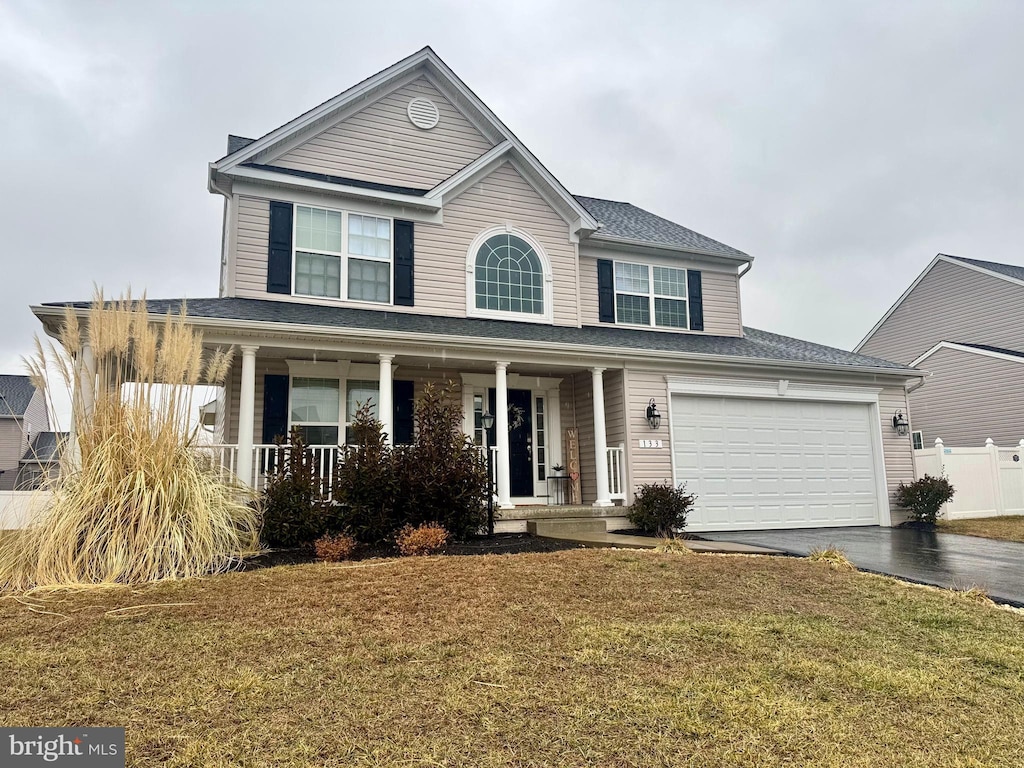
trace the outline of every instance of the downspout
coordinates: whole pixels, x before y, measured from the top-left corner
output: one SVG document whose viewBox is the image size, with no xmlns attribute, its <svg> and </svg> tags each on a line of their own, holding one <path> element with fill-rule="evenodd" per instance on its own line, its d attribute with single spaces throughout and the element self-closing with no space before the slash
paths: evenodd
<svg viewBox="0 0 1024 768">
<path fill-rule="evenodd" d="M 744 329 L 742 317 L 742 303 L 741 292 L 739 289 L 739 281 L 743 276 L 749 272 L 753 264 L 752 260 L 746 263 L 745 268 L 740 271 L 737 276 L 737 311 L 739 323 L 740 337 L 744 336 Z"/>
</svg>

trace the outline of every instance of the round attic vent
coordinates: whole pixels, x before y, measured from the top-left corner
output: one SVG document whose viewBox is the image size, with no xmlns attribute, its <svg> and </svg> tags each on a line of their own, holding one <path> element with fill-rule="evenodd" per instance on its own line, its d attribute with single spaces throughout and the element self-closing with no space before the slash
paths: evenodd
<svg viewBox="0 0 1024 768">
<path fill-rule="evenodd" d="M 407 110 L 410 121 L 417 127 L 426 130 L 431 129 L 437 125 L 439 121 L 439 111 L 436 105 L 431 100 L 419 97 L 413 99 L 409 102 Z"/>
</svg>

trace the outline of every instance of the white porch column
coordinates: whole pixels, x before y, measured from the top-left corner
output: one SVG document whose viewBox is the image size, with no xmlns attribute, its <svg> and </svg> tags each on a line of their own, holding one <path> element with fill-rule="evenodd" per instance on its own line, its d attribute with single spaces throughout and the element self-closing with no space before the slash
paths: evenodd
<svg viewBox="0 0 1024 768">
<path fill-rule="evenodd" d="M 495 424 L 497 455 L 497 492 L 499 508 L 506 509 L 513 507 L 510 494 L 510 454 L 508 408 L 507 371 L 508 363 L 496 361 L 495 366 L 496 391 L 495 404 Z"/>
<path fill-rule="evenodd" d="M 253 486 L 254 423 L 255 419 L 255 365 L 256 353 L 259 347 L 255 345 L 241 345 L 242 361 L 239 404 L 238 451 L 236 470 L 241 481 L 247 485 Z"/>
<path fill-rule="evenodd" d="M 86 341 L 82 343 L 78 356 L 74 363 L 74 376 L 72 396 L 72 409 L 69 430 L 69 445 L 65 454 L 74 467 L 79 468 L 81 464 L 80 445 L 78 435 L 83 426 L 87 423 L 94 408 L 95 392 L 95 363 L 90 344 Z"/>
<path fill-rule="evenodd" d="M 379 396 L 378 419 L 382 423 L 385 442 L 390 445 L 393 439 L 393 379 L 392 362 L 395 356 L 386 354 L 378 354 L 380 372 L 379 379 Z"/>
<path fill-rule="evenodd" d="M 596 465 L 596 499 L 593 506 L 598 507 L 606 507 L 612 505 L 609 488 L 606 427 L 603 384 L 603 368 L 592 368 L 592 379 L 595 451 Z"/>
</svg>

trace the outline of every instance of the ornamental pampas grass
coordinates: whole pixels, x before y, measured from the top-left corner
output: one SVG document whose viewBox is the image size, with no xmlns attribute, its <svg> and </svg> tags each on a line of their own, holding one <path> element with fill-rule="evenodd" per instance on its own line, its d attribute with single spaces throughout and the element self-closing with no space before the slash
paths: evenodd
<svg viewBox="0 0 1024 768">
<path fill-rule="evenodd" d="M 197 430 L 188 426 L 193 410 L 193 388 L 199 384 L 222 384 L 231 366 L 231 351 L 220 350 L 204 356 L 202 335 L 185 322 L 185 308 L 160 320 L 148 317 L 145 302 L 125 297 L 107 302 L 99 292 L 91 305 L 84 330 L 74 310 L 68 308 L 57 345 L 37 342 L 35 355 L 27 363 L 33 382 L 46 391 L 51 378 L 71 387 L 72 414 L 77 436 L 68 443 L 58 476 L 49 483 L 40 498 L 45 500 L 31 525 L 0 545 L 0 589 L 109 584 L 137 584 L 156 580 L 193 577 L 227 570 L 258 548 L 259 515 L 250 504 L 253 495 L 237 481 L 224 480 L 222 472 L 197 450 Z M 82 393 L 93 381 L 94 401 L 91 409 Z M 89 371 L 82 338 L 88 340 L 94 361 Z"/>
</svg>

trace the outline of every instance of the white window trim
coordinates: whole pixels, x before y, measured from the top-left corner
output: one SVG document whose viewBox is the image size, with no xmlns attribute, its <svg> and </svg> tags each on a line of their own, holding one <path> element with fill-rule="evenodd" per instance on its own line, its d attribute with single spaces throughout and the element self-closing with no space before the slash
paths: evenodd
<svg viewBox="0 0 1024 768">
<path fill-rule="evenodd" d="M 338 446 L 344 446 L 347 429 L 352 425 L 347 420 L 348 380 L 367 381 L 378 381 L 379 388 L 379 367 L 371 364 L 352 363 L 348 360 L 319 362 L 300 360 L 286 360 L 289 371 L 289 384 L 287 410 L 288 416 L 288 434 L 294 426 L 338 426 Z M 294 424 L 292 418 L 292 399 L 295 378 L 314 378 L 339 380 L 339 416 L 337 424 L 322 422 L 301 422 Z M 395 365 L 393 372 L 398 369 Z"/>
<path fill-rule="evenodd" d="M 538 241 L 529 234 L 521 229 L 506 224 L 489 228 L 479 233 L 469 247 L 466 259 L 466 311 L 468 317 L 511 320 L 522 322 L 529 322 L 550 324 L 553 320 L 553 279 L 550 259 Z M 540 261 L 543 274 L 543 290 L 544 312 L 540 314 L 481 309 L 476 307 L 475 271 L 477 253 L 487 239 L 497 234 L 511 234 L 522 239 L 531 246 Z"/>
<path fill-rule="evenodd" d="M 673 331 L 689 331 L 690 327 L 689 270 L 683 267 L 662 265 L 639 261 L 613 260 L 613 303 L 615 315 L 615 324 L 628 327 L 645 328 Z M 644 296 L 644 294 L 633 291 L 620 291 L 616 286 L 616 269 L 619 264 L 634 266 L 641 266 L 647 269 L 648 289 L 649 323 L 645 324 L 628 322 L 619 320 L 617 298 L 618 294 L 633 296 Z M 653 271 L 655 267 L 663 269 L 672 269 L 684 272 L 684 283 L 687 295 L 682 297 L 657 294 L 655 290 Z M 679 301 L 686 303 L 685 326 L 658 325 L 656 321 L 655 302 L 657 298 Z"/>
<path fill-rule="evenodd" d="M 924 450 L 923 431 L 921 430 L 915 430 L 911 432 L 912 442 L 912 450 Z M 920 448 L 915 447 L 915 436 L 919 436 L 920 440 Z"/>
<path fill-rule="evenodd" d="M 314 299 L 339 304 L 343 303 L 366 307 L 379 307 L 394 306 L 394 284 L 395 276 L 394 253 L 394 218 L 390 216 L 302 203 L 293 203 L 291 265 L 291 296 Z M 297 263 L 297 255 L 299 251 L 340 258 L 339 289 L 342 295 L 338 297 L 299 293 L 296 289 Z M 322 210 L 340 214 L 342 219 L 341 238 L 341 251 L 336 253 L 330 251 L 312 248 L 299 248 L 297 244 L 298 207 Z M 389 297 L 387 302 L 379 302 L 348 298 L 348 275 L 350 258 L 389 264 Z M 351 253 L 349 247 L 349 215 L 355 215 L 388 220 L 390 230 L 390 253 L 386 259 L 374 256 L 365 256 Z"/>
</svg>

